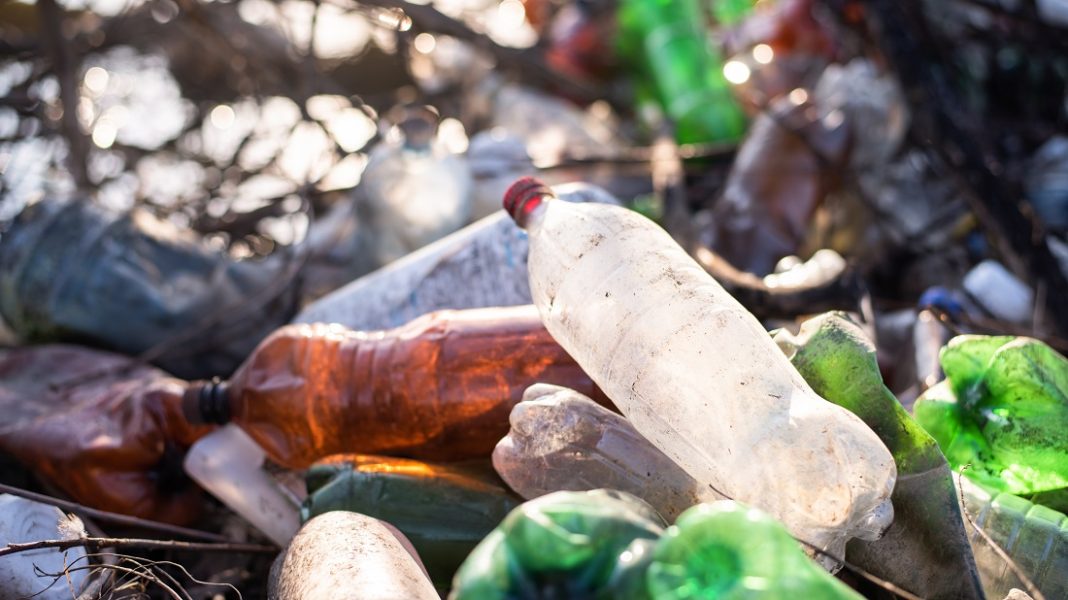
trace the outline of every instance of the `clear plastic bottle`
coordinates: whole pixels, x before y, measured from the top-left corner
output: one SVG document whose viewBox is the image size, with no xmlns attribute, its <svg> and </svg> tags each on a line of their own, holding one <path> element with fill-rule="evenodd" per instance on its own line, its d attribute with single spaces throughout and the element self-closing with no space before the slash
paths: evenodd
<svg viewBox="0 0 1068 600">
<path fill-rule="evenodd" d="M 396 134 L 373 150 L 361 182 L 366 192 L 366 213 L 368 229 L 375 238 L 373 242 L 379 265 L 387 264 L 459 229 L 468 222 L 471 210 L 471 175 L 465 160 L 436 143 L 436 114 L 426 111 L 412 111 L 396 128 Z"/>
<path fill-rule="evenodd" d="M 710 489 L 701 485 L 637 432 L 625 418 L 601 406 L 574 390 L 547 384 L 536 384 L 526 390 L 522 402 L 514 407 L 510 417 L 511 431 L 494 449 L 493 466 L 509 486 L 523 497 L 531 499 L 558 491 L 582 491 L 603 488 L 628 492 L 647 502 L 669 522 L 694 504 L 724 499 Z"/>
<path fill-rule="evenodd" d="M 890 497 L 897 476 L 893 457 L 875 433 L 855 415 L 818 397 L 779 350 L 759 322 L 720 286 L 662 229 L 637 213 L 618 207 L 555 202 L 552 191 L 532 178 L 518 180 L 505 196 L 505 208 L 530 236 L 529 272 L 533 299 L 549 332 L 578 362 L 644 436 L 696 479 L 728 497 L 759 507 L 783 522 L 793 535 L 840 558 L 849 538 L 877 539 L 894 519 Z"/>
</svg>

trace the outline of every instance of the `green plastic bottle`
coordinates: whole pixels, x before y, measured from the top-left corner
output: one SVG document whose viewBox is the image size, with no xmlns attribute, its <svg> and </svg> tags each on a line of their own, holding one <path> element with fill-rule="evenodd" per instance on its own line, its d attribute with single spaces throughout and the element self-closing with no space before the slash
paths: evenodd
<svg viewBox="0 0 1068 600">
<path fill-rule="evenodd" d="M 795 600 L 806 598 L 858 600 L 862 597 L 810 560 L 782 524 L 763 512 L 733 501 L 722 501 L 696 506 L 682 513 L 674 526 L 668 529 L 657 543 L 646 572 L 646 587 L 652 600 L 668 600 L 698 598 L 733 600 L 756 598 L 763 600 Z"/>
<path fill-rule="evenodd" d="M 706 16 L 697 0 L 620 0 L 618 12 L 620 56 L 632 67 L 639 79 L 637 88 L 653 90 L 666 115 L 676 124 L 676 140 L 681 143 L 695 143 L 739 140 L 746 130 L 746 119 L 723 74 L 724 57 L 710 41 L 706 26 Z"/>
<path fill-rule="evenodd" d="M 450 597 L 455 600 L 529 599 L 556 598 L 616 598 L 610 583 L 621 576 L 619 570 L 632 568 L 631 558 L 636 553 L 627 549 L 641 547 L 642 541 L 655 540 L 662 532 L 665 524 L 661 517 L 645 502 L 629 494 L 611 490 L 594 490 L 585 492 L 557 492 L 526 502 L 507 516 L 498 528 L 488 535 L 468 557 L 456 575 Z"/>
<path fill-rule="evenodd" d="M 1041 341 L 1024 337 L 997 337 L 969 335 L 953 338 L 939 356 L 947 380 L 929 389 L 917 400 L 914 410 L 916 419 L 938 442 L 951 465 L 956 468 L 971 464 L 965 475 L 994 490 L 1023 496 L 1068 487 L 1068 360 Z"/>
<path fill-rule="evenodd" d="M 466 555 L 523 500 L 507 489 L 488 463 L 465 463 L 461 465 L 435 465 L 404 459 L 359 455 L 338 455 L 324 460 L 311 467 L 305 477 L 309 495 L 301 507 L 301 518 L 305 522 L 318 515 L 335 510 L 358 512 L 388 522 L 398 528 L 412 543 L 425 565 L 432 581 L 439 590 L 446 589 Z"/>
<path fill-rule="evenodd" d="M 953 475 L 935 440 L 914 421 L 883 382 L 877 363 L 875 346 L 860 327 L 842 313 L 827 313 L 805 321 L 796 336 L 784 331 L 775 333 L 775 340 L 815 392 L 827 400 L 848 409 L 862 419 L 883 441 L 895 459 L 899 475 L 892 496 L 895 514 L 894 521 L 883 537 L 875 541 L 851 540 L 846 550 L 851 562 L 920 596 L 933 599 L 963 599 L 983 597 L 981 584 L 964 527 L 953 482 Z"/>
</svg>

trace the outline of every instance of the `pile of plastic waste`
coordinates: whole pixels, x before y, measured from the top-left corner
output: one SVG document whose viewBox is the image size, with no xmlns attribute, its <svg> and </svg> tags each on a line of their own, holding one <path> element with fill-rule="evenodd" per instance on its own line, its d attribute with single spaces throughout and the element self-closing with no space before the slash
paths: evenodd
<svg viewBox="0 0 1068 600">
<path fill-rule="evenodd" d="M 500 43 L 464 44 L 460 28 L 407 58 L 427 94 L 448 83 L 484 125 L 459 152 L 449 147 L 446 121 L 438 110 L 410 101 L 389 117 L 352 193 L 311 222 L 302 242 L 256 258 L 241 258 L 205 237 L 141 209 L 121 211 L 82 196 L 28 200 L 0 236 L 0 598 L 228 597 L 411 599 L 1068 599 L 1068 367 L 1059 282 L 1068 278 L 1068 153 L 1063 136 L 1004 145 L 1030 148 L 1017 170 L 993 168 L 1023 181 L 1019 205 L 984 204 L 964 147 L 943 157 L 917 138 L 926 111 L 913 98 L 924 83 L 895 67 L 902 40 L 885 42 L 885 57 L 848 49 L 863 42 L 838 30 L 898 14 L 880 2 L 623 0 L 613 3 L 508 0 L 540 34 L 538 64 L 566 82 L 628 82 L 629 113 L 606 101 L 580 108 L 582 88 L 541 88 L 488 73 L 481 52 Z M 425 21 L 429 4 L 372 2 Z M 1011 232 L 1015 217 L 1034 225 L 1024 246 Z M 981 32 L 1001 22 L 953 12 Z M 1064 28 L 1047 7 L 1043 28 Z"/>
</svg>

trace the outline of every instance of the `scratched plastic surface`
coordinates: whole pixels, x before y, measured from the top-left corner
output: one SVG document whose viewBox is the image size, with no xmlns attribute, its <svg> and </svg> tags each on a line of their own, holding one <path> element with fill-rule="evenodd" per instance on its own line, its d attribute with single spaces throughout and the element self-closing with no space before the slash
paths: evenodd
<svg viewBox="0 0 1068 600">
<path fill-rule="evenodd" d="M 647 502 L 670 523 L 682 512 L 695 504 L 724 499 L 709 488 L 702 486 L 634 429 L 626 419 L 573 390 L 545 384 L 536 384 L 525 392 L 523 401 L 513 409 L 510 417 L 511 431 L 496 447 L 493 454 L 494 467 L 511 488 L 528 500 L 557 491 L 582 491 L 603 488 L 627 492 Z"/>
<path fill-rule="evenodd" d="M 437 461 L 488 456 L 497 442 L 508 432 L 508 414 L 528 386 L 538 381 L 570 386 L 596 398 L 604 398 L 586 374 L 546 331 L 532 305 L 514 307 L 434 312 L 393 331 L 359 332 L 323 324 L 286 326 L 265 340 L 229 382 L 227 394 L 231 419 L 249 433 L 274 461 L 288 468 L 301 469 L 328 455 L 349 452 L 392 455 Z"/>
<path fill-rule="evenodd" d="M 1053 510 L 1007 493 L 991 492 L 965 477 L 953 477 L 964 498 L 964 508 L 973 521 L 1001 546 L 1049 600 L 1068 598 L 1068 516 Z M 966 519 L 966 525 L 984 589 L 990 598 L 1002 598 L 1013 588 L 1026 589 L 1004 562 Z"/>
<path fill-rule="evenodd" d="M 505 205 L 530 236 L 529 274 L 534 301 L 551 335 L 574 356 L 640 433 L 695 478 L 728 496 L 762 509 L 782 521 L 792 534 L 840 557 L 849 538 L 877 539 L 889 525 L 894 515 L 890 499 L 897 473 L 893 457 L 875 433 L 856 416 L 818 396 L 777 348 L 760 323 L 718 284 L 663 229 L 633 211 L 606 205 L 584 205 L 555 201 L 548 189 L 530 178 L 513 185 Z"/>
<path fill-rule="evenodd" d="M 523 305 L 531 302 L 526 263 L 528 249 L 527 236 L 501 211 L 491 215 L 355 281 L 311 304 L 298 314 L 293 323 L 329 322 L 364 330 L 397 327 L 428 312 L 439 310 Z M 574 202 L 617 202 L 610 194 L 595 186 L 578 183 L 554 187 L 562 199 Z"/>
</svg>

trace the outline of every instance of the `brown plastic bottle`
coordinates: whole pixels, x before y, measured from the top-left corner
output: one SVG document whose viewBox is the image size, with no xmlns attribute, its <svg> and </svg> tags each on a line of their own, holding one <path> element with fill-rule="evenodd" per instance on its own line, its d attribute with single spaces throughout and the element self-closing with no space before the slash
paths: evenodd
<svg viewBox="0 0 1068 600">
<path fill-rule="evenodd" d="M 0 453 L 7 453 L 78 502 L 95 508 L 179 524 L 189 524 L 197 518 L 201 502 L 201 490 L 181 472 L 181 458 L 187 447 L 210 430 L 206 427 L 189 425 L 182 413 L 182 400 L 187 384 L 155 368 L 139 364 L 134 359 L 102 351 L 65 345 L 43 345 L 0 351 L 0 413 L 5 417 L 0 424 Z"/>
<path fill-rule="evenodd" d="M 572 387 L 606 404 L 608 400 L 574 361 L 548 334 L 533 306 L 431 312 L 396 329 L 376 332 L 356 332 L 333 324 L 291 325 L 276 331 L 258 347 L 227 383 L 198 382 L 190 386 L 185 399 L 187 413 L 193 418 L 220 423 L 233 421 L 247 431 L 277 464 L 299 470 L 328 455 L 347 452 L 401 456 L 438 461 L 489 456 L 494 446 L 508 432 L 508 414 L 530 384 L 544 382 Z"/>
</svg>

